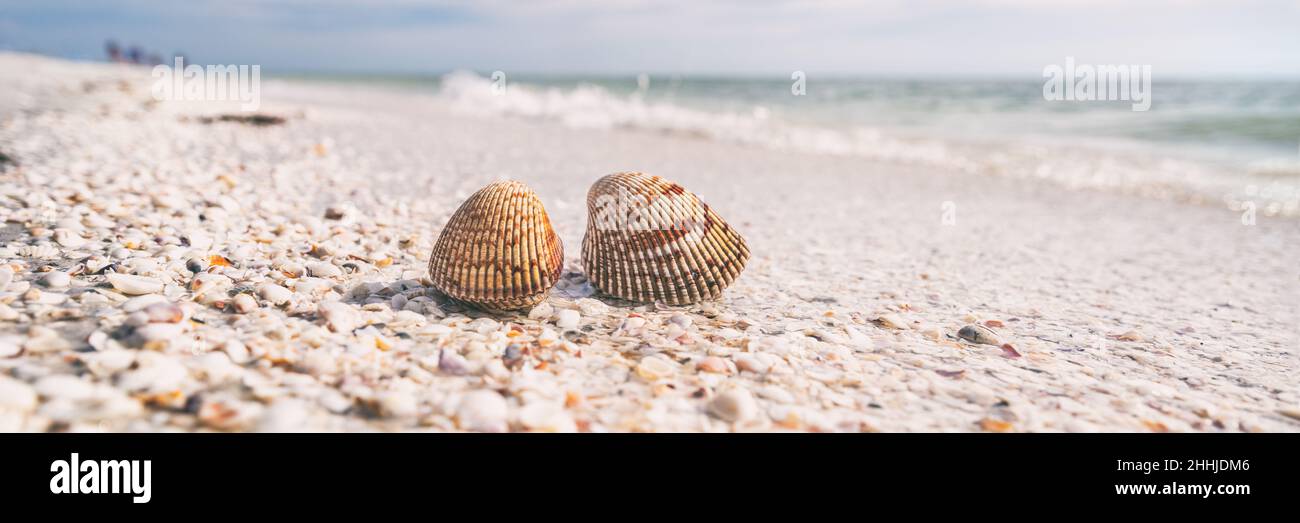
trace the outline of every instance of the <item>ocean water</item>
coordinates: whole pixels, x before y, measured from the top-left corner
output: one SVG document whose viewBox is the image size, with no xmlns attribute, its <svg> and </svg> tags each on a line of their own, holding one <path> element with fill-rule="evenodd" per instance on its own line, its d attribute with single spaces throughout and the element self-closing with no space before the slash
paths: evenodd
<svg viewBox="0 0 1300 523">
<path fill-rule="evenodd" d="M 1041 80 L 969 79 L 807 78 L 803 95 L 793 95 L 791 79 L 651 76 L 509 76 L 501 83 L 484 74 L 459 71 L 441 75 L 310 77 L 312 81 L 357 82 L 422 93 L 465 114 L 545 120 L 572 127 L 644 130 L 781 150 L 862 157 L 882 161 L 928 165 L 967 173 L 1045 179 L 1069 188 L 1109 190 L 1210 203 L 1240 210 L 1249 201 L 1264 215 L 1300 216 L 1300 81 L 1157 81 L 1150 87 L 1151 109 L 1134 112 L 1130 101 L 1049 101 L 1044 98 Z"/>
</svg>

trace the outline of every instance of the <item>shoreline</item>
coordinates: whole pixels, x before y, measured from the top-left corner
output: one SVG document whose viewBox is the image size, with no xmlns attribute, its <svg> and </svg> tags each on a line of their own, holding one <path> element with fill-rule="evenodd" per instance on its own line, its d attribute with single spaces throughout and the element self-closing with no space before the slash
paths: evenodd
<svg viewBox="0 0 1300 523">
<path fill-rule="evenodd" d="M 1299 220 L 1263 216 L 1248 228 L 1234 211 L 1095 191 L 1076 191 L 1018 178 L 962 175 L 933 168 L 779 151 L 628 130 L 571 129 L 552 122 L 465 116 L 418 97 L 267 81 L 261 112 L 289 116 L 286 124 L 261 128 L 233 123 L 198 124 L 194 108 L 148 103 L 148 76 L 46 59 L 30 59 L 64 74 L 15 84 L 15 91 L 37 100 L 46 88 L 63 98 L 60 111 L 0 112 L 0 152 L 14 153 L 22 163 L 5 171 L 5 220 L 25 232 L 0 248 L 0 260 L 15 270 L 3 289 L 12 318 L 0 320 L 0 428 L 7 430 L 552 430 L 613 431 L 1300 431 L 1300 393 L 1292 376 L 1300 364 Z M 754 259 L 719 303 L 682 308 L 629 307 L 594 296 L 578 264 L 588 187 L 599 175 L 636 169 L 670 178 L 698 194 L 748 239 Z M 468 312 L 438 299 L 422 281 L 429 251 L 447 217 L 473 190 L 500 177 L 522 179 L 538 192 L 566 248 L 563 281 L 535 313 L 511 318 Z M 161 285 L 161 299 L 182 311 L 182 323 L 142 321 L 126 309 L 149 305 L 113 290 L 104 274 L 71 274 L 67 286 L 43 286 L 41 266 L 97 265 L 102 260 Z M 961 326 L 988 321 L 1021 356 L 953 339 Z M 342 302 L 348 328 L 336 333 L 320 304 Z M 215 255 L 230 262 L 192 274 L 185 264 Z M 577 331 L 557 326 L 558 310 L 579 311 Z M 511 342 L 530 348 L 525 362 L 502 359 Z M 255 296 L 254 308 L 236 310 L 238 295 Z M 665 333 L 686 322 L 686 343 Z M 0 55 L 16 71 L 31 64 Z"/>
</svg>

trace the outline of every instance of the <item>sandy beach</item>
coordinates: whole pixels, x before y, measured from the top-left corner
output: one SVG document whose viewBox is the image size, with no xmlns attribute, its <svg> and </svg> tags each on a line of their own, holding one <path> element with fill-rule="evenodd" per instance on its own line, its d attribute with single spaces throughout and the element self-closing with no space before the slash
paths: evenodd
<svg viewBox="0 0 1300 523">
<path fill-rule="evenodd" d="M 916 164 L 768 149 L 678 133 L 576 128 L 545 120 L 468 114 L 426 95 L 361 86 L 264 79 L 260 112 L 286 119 L 272 126 L 210 119 L 239 112 L 228 105 L 153 101 L 148 69 L 0 53 L 0 154 L 0 307 L 0 431 L 648 431 L 1233 432 L 1300 431 L 1300 219 L 1260 215 L 1252 226 L 1219 201 L 1197 204 L 1011 176 L 975 175 Z M 754 257 L 721 301 L 684 307 L 627 304 L 604 298 L 586 281 L 579 261 L 589 186 L 605 174 L 629 169 L 661 175 L 697 193 L 747 239 Z M 464 199 L 485 184 L 502 178 L 524 181 L 540 195 L 565 246 L 566 270 L 548 300 L 524 315 L 487 314 L 447 302 L 428 283 L 425 267 L 439 230 Z M 972 344 L 956 334 L 972 323 L 987 326 L 1005 345 Z"/>
</svg>

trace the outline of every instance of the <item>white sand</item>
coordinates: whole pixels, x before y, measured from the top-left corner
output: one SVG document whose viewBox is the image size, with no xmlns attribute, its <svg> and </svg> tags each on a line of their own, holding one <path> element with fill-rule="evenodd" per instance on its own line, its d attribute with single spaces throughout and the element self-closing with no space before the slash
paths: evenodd
<svg viewBox="0 0 1300 523">
<path fill-rule="evenodd" d="M 1189 205 L 845 158 L 787 153 L 632 131 L 574 130 L 551 123 L 461 116 L 427 97 L 369 89 L 264 82 L 262 112 L 288 116 L 286 125 L 261 128 L 235 123 L 201 124 L 192 117 L 215 108 L 150 102 L 148 71 L 0 53 L 0 83 L 11 96 L 0 108 L 0 150 L 20 162 L 0 174 L 1 260 L 14 273 L 0 297 L 0 430 L 467 430 L 706 431 L 748 430 L 887 431 L 1294 431 L 1300 428 L 1300 220 L 1260 217 L 1252 227 L 1223 207 Z M 747 237 L 755 257 L 721 302 L 675 310 L 599 301 L 578 264 L 587 189 L 599 175 L 637 169 L 673 179 L 698 194 Z M 429 250 L 446 219 L 473 190 L 501 177 L 523 180 L 540 194 L 567 248 L 566 279 L 531 317 L 493 317 L 445 303 L 421 282 Z M 177 324 L 126 313 L 142 304 L 114 291 L 103 275 L 80 272 L 108 264 L 164 285 L 160 301 L 177 303 L 186 319 Z M 1022 357 L 954 338 L 962 325 L 989 320 Z M 260 294 L 254 311 L 238 312 L 233 296 L 272 283 L 293 292 L 289 302 L 277 307 L 274 290 Z M 332 332 L 317 310 L 330 301 L 342 301 L 356 331 Z M 234 262 L 194 279 L 185 262 L 217 254 Z M 580 331 L 564 333 L 554 323 L 560 309 L 580 309 Z M 43 268 L 73 271 L 68 287 L 39 285 Z M 669 339 L 670 321 L 690 320 L 687 335 Z M 325 219 L 327 207 L 347 211 L 341 220 Z M 902 323 L 898 329 L 872 321 L 882 316 Z M 953 224 L 943 224 L 944 209 L 956 210 Z"/>
</svg>

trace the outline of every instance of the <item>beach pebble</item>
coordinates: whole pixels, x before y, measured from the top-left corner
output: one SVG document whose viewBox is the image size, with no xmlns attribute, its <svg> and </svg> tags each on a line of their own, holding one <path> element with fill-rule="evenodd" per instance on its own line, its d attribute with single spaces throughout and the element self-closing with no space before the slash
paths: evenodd
<svg viewBox="0 0 1300 523">
<path fill-rule="evenodd" d="M 238 430 L 247 430 L 253 428 L 261 418 L 262 408 L 259 404 L 252 402 L 246 402 L 224 394 L 220 394 L 212 397 L 204 398 L 197 412 L 197 418 L 203 425 L 214 429 L 231 431 Z"/>
<path fill-rule="evenodd" d="M 379 412 L 384 416 L 397 418 L 412 417 L 416 416 L 419 412 L 419 405 L 418 401 L 413 394 L 405 391 L 390 391 L 380 395 L 377 399 L 377 404 Z"/>
<path fill-rule="evenodd" d="M 132 313 L 142 311 L 149 306 L 158 303 L 167 303 L 168 299 L 164 296 L 157 294 L 148 294 L 144 295 L 138 296 L 129 299 L 122 303 L 121 310 L 128 313 Z"/>
<path fill-rule="evenodd" d="M 20 354 L 22 350 L 22 338 L 11 335 L 0 335 L 0 358 L 7 358 L 16 356 Z"/>
<path fill-rule="evenodd" d="M 0 413 L 8 413 L 27 414 L 34 411 L 37 405 L 37 393 L 32 387 L 23 382 L 0 375 Z"/>
<path fill-rule="evenodd" d="M 6 304 L 0 303 L 0 321 L 10 321 L 15 320 L 19 318 L 19 313 L 11 307 Z"/>
<path fill-rule="evenodd" d="M 28 338 L 23 344 L 23 349 L 32 353 L 45 353 L 71 350 L 76 347 L 71 342 L 52 329 L 41 326 L 32 326 L 28 332 Z"/>
<path fill-rule="evenodd" d="M 666 338 L 680 342 L 683 342 L 690 338 L 683 338 L 683 336 L 687 335 L 687 331 L 677 324 L 672 323 L 668 323 L 666 328 L 663 333 Z"/>
<path fill-rule="evenodd" d="M 333 290 L 333 283 L 329 280 L 321 278 L 311 277 L 306 277 L 297 280 L 294 284 L 293 288 L 297 293 L 315 298 L 321 298 Z"/>
<path fill-rule="evenodd" d="M 136 367 L 131 371 L 124 374 L 117 380 L 116 387 L 131 392 L 141 392 L 162 393 L 178 390 L 188 380 L 189 372 L 177 359 L 159 353 L 149 352 L 141 352 L 136 359 Z"/>
<path fill-rule="evenodd" d="M 206 352 L 190 360 L 190 368 L 198 376 L 210 384 L 222 384 L 231 382 L 241 374 L 240 367 L 234 364 L 227 355 L 221 352 Z"/>
<path fill-rule="evenodd" d="M 103 351 L 118 348 L 117 341 L 112 338 L 105 332 L 101 330 L 97 330 L 88 335 L 87 342 L 95 351 Z"/>
<path fill-rule="evenodd" d="M 563 330 L 572 330 L 577 328 L 579 324 L 581 316 L 578 311 L 570 309 L 561 309 L 556 315 L 556 326 Z"/>
<path fill-rule="evenodd" d="M 476 390 L 463 396 L 456 409 L 456 422 L 458 427 L 464 430 L 482 432 L 503 432 L 507 430 L 508 406 L 504 398 L 499 394 L 490 390 Z"/>
<path fill-rule="evenodd" d="M 974 324 L 963 326 L 957 333 L 958 337 L 971 343 L 1001 346 L 1002 342 L 999 336 L 991 330 L 985 327 Z"/>
<path fill-rule="evenodd" d="M 68 300 L 68 295 L 62 293 L 50 292 L 42 292 L 35 288 L 31 288 L 23 296 L 25 302 L 29 304 L 42 305 L 56 305 L 64 303 Z"/>
<path fill-rule="evenodd" d="M 158 302 L 146 306 L 142 311 L 145 315 L 149 323 L 179 323 L 185 319 L 185 311 L 178 305 L 168 302 Z"/>
<path fill-rule="evenodd" d="M 350 333 L 361 325 L 361 319 L 357 310 L 350 305 L 337 301 L 322 302 L 318 307 L 317 311 L 321 318 L 331 331 L 339 333 Z"/>
<path fill-rule="evenodd" d="M 4 266 L 0 266 L 0 290 L 5 289 L 13 280 L 15 273 L 8 265 Z"/>
<path fill-rule="evenodd" d="M 909 324 L 896 314 L 888 313 L 887 314 L 883 314 L 876 318 L 876 322 L 883 327 L 891 329 L 907 329 Z"/>
<path fill-rule="evenodd" d="M 211 304 L 218 301 L 222 301 L 228 298 L 227 292 L 233 283 L 231 279 L 225 275 L 212 273 L 201 273 L 194 276 L 189 283 L 189 287 L 193 294 L 202 302 L 206 304 Z"/>
<path fill-rule="evenodd" d="M 544 320 L 551 317 L 553 315 L 554 307 L 547 302 L 543 301 L 531 309 L 528 314 L 528 319 L 539 320 Z"/>
<path fill-rule="evenodd" d="M 486 336 L 500 329 L 501 325 L 500 323 L 490 318 L 478 318 L 469 324 L 470 330 Z"/>
<path fill-rule="evenodd" d="M 601 316 L 607 314 L 610 309 L 608 305 L 598 300 L 590 298 L 583 298 L 576 301 L 576 304 L 583 315 L 590 316 Z"/>
<path fill-rule="evenodd" d="M 1144 340 L 1145 336 L 1140 332 L 1136 330 L 1130 330 L 1121 334 L 1113 336 L 1113 338 L 1119 341 L 1139 342 Z"/>
<path fill-rule="evenodd" d="M 309 409 L 310 405 L 305 401 L 295 398 L 278 398 L 271 403 L 262 416 L 257 425 L 256 431 L 270 433 L 287 433 L 308 431 L 309 427 L 310 413 Z"/>
<path fill-rule="evenodd" d="M 266 300 L 272 304 L 278 306 L 284 305 L 291 300 L 293 293 L 283 286 L 271 283 L 265 283 L 258 287 L 258 293 L 261 298 Z"/>
<path fill-rule="evenodd" d="M 336 414 L 342 414 L 349 410 L 353 406 L 354 402 L 351 398 L 341 393 L 336 389 L 328 388 L 321 393 L 317 400 L 318 404 L 330 412 Z"/>
<path fill-rule="evenodd" d="M 137 351 L 121 349 L 109 349 L 81 355 L 81 360 L 92 374 L 101 377 L 108 377 L 131 367 L 135 362 Z"/>
<path fill-rule="evenodd" d="M 35 392 L 43 397 L 53 399 L 65 399 L 77 401 L 94 399 L 98 393 L 96 385 L 92 382 L 69 375 L 53 375 L 39 379 L 34 386 Z"/>
<path fill-rule="evenodd" d="M 71 282 L 71 277 L 67 272 L 57 271 L 52 271 L 43 276 L 40 281 L 46 288 L 64 288 L 69 286 Z"/>
<path fill-rule="evenodd" d="M 309 274 L 314 277 L 321 278 L 334 278 L 342 275 L 342 271 L 340 267 L 331 263 L 321 261 L 308 263 L 306 267 Z"/>
<path fill-rule="evenodd" d="M 284 275 L 291 278 L 298 278 L 304 276 L 307 270 L 303 264 L 295 262 L 285 262 L 280 264 L 276 268 Z"/>
<path fill-rule="evenodd" d="M 645 318 L 637 316 L 629 316 L 621 321 L 614 333 L 615 336 L 635 336 L 639 335 L 646 324 Z"/>
<path fill-rule="evenodd" d="M 299 363 L 299 367 L 308 374 L 318 377 L 327 376 L 332 376 L 338 373 L 339 367 L 339 362 L 336 356 L 324 350 L 308 350 Z"/>
<path fill-rule="evenodd" d="M 332 206 L 325 208 L 324 217 L 329 220 L 340 220 L 346 217 L 346 208 L 339 206 Z"/>
<path fill-rule="evenodd" d="M 942 328 L 935 326 L 931 326 L 925 328 L 920 331 L 923 337 L 932 341 L 942 341 L 944 334 Z"/>
<path fill-rule="evenodd" d="M 692 324 L 693 321 L 690 316 L 679 313 L 675 313 L 668 318 L 668 322 L 679 327 L 684 330 L 689 328 Z"/>
<path fill-rule="evenodd" d="M 735 423 L 743 422 L 753 418 L 758 412 L 757 404 L 748 390 L 741 388 L 732 388 L 718 393 L 708 404 L 708 411 L 716 417 L 724 421 Z"/>
<path fill-rule="evenodd" d="M 752 372 L 760 374 L 764 373 L 771 367 L 757 356 L 749 354 L 741 354 L 732 359 L 739 370 L 744 371 Z"/>
<path fill-rule="evenodd" d="M 140 345 L 149 348 L 160 348 L 179 337 L 183 333 L 184 326 L 176 323 L 149 323 L 135 328 L 133 335 Z"/>
<path fill-rule="evenodd" d="M 696 365 L 697 370 L 701 372 L 718 373 L 728 373 L 729 369 L 726 363 L 723 359 L 716 356 L 710 356 L 699 361 Z"/>
<path fill-rule="evenodd" d="M 643 379 L 650 381 L 654 381 L 671 376 L 675 371 L 674 365 L 664 358 L 657 356 L 651 356 L 641 359 L 635 369 L 636 374 Z"/>
<path fill-rule="evenodd" d="M 222 350 L 230 359 L 233 363 L 242 364 L 249 362 L 252 358 L 252 354 L 244 343 L 237 339 L 232 338 L 225 341 L 222 345 Z"/>
<path fill-rule="evenodd" d="M 124 274 L 114 274 L 107 275 L 107 279 L 113 287 L 124 294 L 131 295 L 141 295 L 158 293 L 162 291 L 164 286 L 162 281 L 154 278 Z"/>
<path fill-rule="evenodd" d="M 233 305 L 236 311 L 242 314 L 248 313 L 258 309 L 259 307 L 257 300 L 247 293 L 239 293 L 233 299 Z"/>
<path fill-rule="evenodd" d="M 55 242 L 61 246 L 66 248 L 73 249 L 79 248 L 84 246 L 88 243 L 87 240 L 75 232 L 68 229 L 59 228 L 54 231 Z"/>
<path fill-rule="evenodd" d="M 425 324 L 427 321 L 426 317 L 414 311 L 404 309 L 397 312 L 391 324 L 395 327 L 417 326 Z"/>
<path fill-rule="evenodd" d="M 450 375 L 461 376 L 469 373 L 469 364 L 464 358 L 454 352 L 447 349 L 440 350 L 437 365 L 439 371 Z"/>
<path fill-rule="evenodd" d="M 524 428 L 531 431 L 542 432 L 569 433 L 577 431 L 576 425 L 570 414 L 565 411 L 562 405 L 542 402 L 535 402 L 520 409 L 518 416 L 519 424 Z"/>
<path fill-rule="evenodd" d="M 866 350 L 872 348 L 874 344 L 870 337 L 851 325 L 846 325 L 843 327 L 847 336 L 847 343 L 860 350 Z"/>
</svg>

